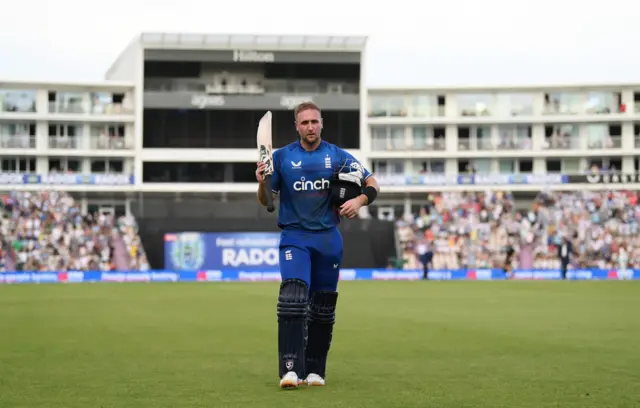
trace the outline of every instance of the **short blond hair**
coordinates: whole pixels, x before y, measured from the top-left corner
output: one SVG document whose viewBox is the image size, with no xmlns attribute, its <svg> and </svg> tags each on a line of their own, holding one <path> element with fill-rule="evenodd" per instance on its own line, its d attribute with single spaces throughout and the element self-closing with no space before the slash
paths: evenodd
<svg viewBox="0 0 640 408">
<path fill-rule="evenodd" d="M 315 110 L 319 112 L 321 115 L 321 110 L 318 105 L 310 101 L 306 102 L 303 102 L 296 106 L 295 110 L 294 111 L 294 118 L 297 123 L 297 116 L 300 112 L 308 110 Z"/>
</svg>

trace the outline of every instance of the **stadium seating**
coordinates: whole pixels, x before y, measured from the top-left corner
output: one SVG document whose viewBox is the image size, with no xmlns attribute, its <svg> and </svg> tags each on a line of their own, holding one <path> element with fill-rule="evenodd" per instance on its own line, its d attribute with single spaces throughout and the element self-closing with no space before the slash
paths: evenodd
<svg viewBox="0 0 640 408">
<path fill-rule="evenodd" d="M 640 250 L 638 193 L 624 191 L 610 192 L 541 192 L 528 208 L 518 208 L 511 193 L 500 191 L 481 193 L 447 193 L 429 194 L 428 203 L 416 214 L 408 214 L 396 222 L 398 258 L 390 260 L 390 266 L 411 269 L 422 269 L 421 255 L 429 251 L 433 253 L 430 269 L 503 268 L 507 249 L 511 246 L 515 251 L 511 266 L 517 269 L 559 269 L 557 246 L 563 237 L 571 238 L 578 253 L 573 259 L 573 268 L 619 268 L 618 254 L 622 246 L 628 252 L 629 267 L 640 268 Z M 146 271 L 150 269 L 135 219 L 130 216 L 115 218 L 105 214 L 82 214 L 80 207 L 69 194 L 54 192 L 14 192 L 0 197 L 0 271 L 133 270 Z"/>
<path fill-rule="evenodd" d="M 137 232 L 135 221 L 131 218 L 122 217 L 117 220 L 106 214 L 83 214 L 80 207 L 70 195 L 62 192 L 12 192 L 11 194 L 0 196 L 0 270 L 35 271 L 100 270 L 102 271 L 139 269 L 148 270 L 149 266 Z"/>
<path fill-rule="evenodd" d="M 506 250 L 510 245 L 515 251 L 511 267 L 524 269 L 559 269 L 558 246 L 564 236 L 571 239 L 578 255 L 573 258 L 572 268 L 615 268 L 619 266 L 618 254 L 622 246 L 627 250 L 629 262 L 627 267 L 640 268 L 640 239 L 637 235 L 640 210 L 638 203 L 638 193 L 623 191 L 611 192 L 541 192 L 528 209 L 517 209 L 511 194 L 498 191 L 483 193 L 453 193 L 431 194 L 427 205 L 421 209 L 419 214 L 410 214 L 395 222 L 399 247 L 398 259 L 391 260 L 396 267 L 400 265 L 405 269 L 421 268 L 420 255 L 430 250 L 433 254 L 431 269 L 486 268 L 503 268 L 506 257 Z"/>
</svg>

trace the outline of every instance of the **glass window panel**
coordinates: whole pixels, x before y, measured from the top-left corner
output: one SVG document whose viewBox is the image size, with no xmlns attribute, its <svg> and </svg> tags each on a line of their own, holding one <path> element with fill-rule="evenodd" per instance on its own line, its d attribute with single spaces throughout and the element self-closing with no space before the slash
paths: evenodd
<svg viewBox="0 0 640 408">
<path fill-rule="evenodd" d="M 121 160 L 113 160 L 113 159 L 108 161 L 108 168 L 109 172 L 114 173 L 123 173 L 124 171 L 124 162 Z"/>
<path fill-rule="evenodd" d="M 401 150 L 406 148 L 405 133 L 405 127 L 390 127 L 390 137 L 392 149 L 397 150 Z"/>
<path fill-rule="evenodd" d="M 385 160 L 374 160 L 373 163 L 373 172 L 380 175 L 384 175 L 388 174 L 388 168 L 387 161 Z"/>
<path fill-rule="evenodd" d="M 403 161 L 392 161 L 391 164 L 391 173 L 396 175 L 400 174 L 404 174 L 404 170 L 405 166 Z"/>
<path fill-rule="evenodd" d="M 504 174 L 511 174 L 515 173 L 515 161 L 513 160 L 506 160 L 502 159 L 500 160 L 499 161 L 499 173 Z"/>
<path fill-rule="evenodd" d="M 515 93 L 511 94 L 507 93 L 505 94 L 497 94 L 496 97 L 497 111 L 499 116 L 514 116 L 533 115 L 533 107 L 534 95 L 527 93 Z"/>
<path fill-rule="evenodd" d="M 486 127 L 476 127 L 476 133 L 477 143 L 478 149 L 484 150 L 493 149 L 494 145 L 492 141 L 492 131 L 491 127 L 487 126 Z"/>
<path fill-rule="evenodd" d="M 73 172 L 80 172 L 81 168 L 81 165 L 80 160 L 74 159 L 68 159 L 67 162 L 66 170 Z"/>
<path fill-rule="evenodd" d="M 385 97 L 377 96 L 370 96 L 369 101 L 370 106 L 369 117 L 382 117 L 387 116 L 387 101 Z"/>
<path fill-rule="evenodd" d="M 427 117 L 432 116 L 437 104 L 437 98 L 434 96 L 413 96 L 412 99 L 412 116 L 417 117 Z"/>
<path fill-rule="evenodd" d="M 564 159 L 562 160 L 562 164 L 563 172 L 566 173 L 581 173 L 580 164 L 580 159 L 578 158 L 572 158 L 568 159 Z"/>
<path fill-rule="evenodd" d="M 9 112 L 35 112 L 36 98 L 36 91 L 32 90 L 14 90 L 8 91 L 0 91 L 0 111 Z"/>
<path fill-rule="evenodd" d="M 492 163 L 491 159 L 478 159 L 473 161 L 472 165 L 473 169 L 475 169 L 477 173 L 481 173 L 485 174 L 487 173 L 491 173 Z"/>
<path fill-rule="evenodd" d="M 4 157 L 6 158 L 2 158 L 2 171 L 9 172 L 15 172 L 16 168 L 16 159 L 12 158 L 10 158 Z"/>
<path fill-rule="evenodd" d="M 547 173 L 558 173 L 562 172 L 562 161 L 560 160 L 551 159 L 546 161 L 546 169 Z"/>
<path fill-rule="evenodd" d="M 608 125 L 586 125 L 585 130 L 588 146 L 591 149 L 601 149 L 606 147 L 605 144 L 609 136 L 609 132 Z"/>
<path fill-rule="evenodd" d="M 427 145 L 427 127 L 423 126 L 415 126 L 412 128 L 413 144 L 414 149 L 426 149 Z"/>
<path fill-rule="evenodd" d="M 429 172 L 433 173 L 444 174 L 445 172 L 445 161 L 441 160 L 431 160 L 433 161 L 429 161 Z"/>
<path fill-rule="evenodd" d="M 91 161 L 91 172 L 94 173 L 105 173 L 107 169 L 107 162 L 104 160 L 99 159 L 97 160 Z"/>
<path fill-rule="evenodd" d="M 551 93 L 545 97 L 545 112 L 552 114 L 576 114 L 582 111 L 585 105 L 586 98 L 584 94 L 580 93 Z"/>
<path fill-rule="evenodd" d="M 388 146 L 387 142 L 388 128 L 386 127 L 381 127 L 375 126 L 371 128 L 372 144 L 372 150 L 377 151 L 386 150 Z"/>
<path fill-rule="evenodd" d="M 546 138 L 546 144 L 548 149 L 576 149 L 580 148 L 579 127 L 572 125 L 557 125 L 553 127 L 551 136 Z"/>
<path fill-rule="evenodd" d="M 457 97 L 459 115 L 465 116 L 484 116 L 491 115 L 491 111 L 494 99 L 492 94 L 462 94 Z"/>
<path fill-rule="evenodd" d="M 388 106 L 389 116 L 394 117 L 402 117 L 407 116 L 407 108 L 405 102 L 406 98 L 402 97 L 390 97 L 388 101 Z"/>
<path fill-rule="evenodd" d="M 533 115 L 534 94 L 520 93 L 518 94 L 512 94 L 510 100 L 510 112 L 512 116 L 518 116 Z"/>
<path fill-rule="evenodd" d="M 521 159 L 518 161 L 519 167 L 518 172 L 522 174 L 523 173 L 532 173 L 533 171 L 533 160 L 527 159 Z"/>
<path fill-rule="evenodd" d="M 586 113 L 592 114 L 597 113 L 601 114 L 616 113 L 619 111 L 617 104 L 617 97 L 614 93 L 608 92 L 588 92 L 586 96 L 585 109 Z"/>
</svg>

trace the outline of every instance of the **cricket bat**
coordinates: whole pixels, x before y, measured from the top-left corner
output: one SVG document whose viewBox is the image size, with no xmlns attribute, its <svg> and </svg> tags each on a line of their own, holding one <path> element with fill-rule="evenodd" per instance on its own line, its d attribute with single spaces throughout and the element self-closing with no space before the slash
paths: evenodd
<svg viewBox="0 0 640 408">
<path fill-rule="evenodd" d="M 265 181 L 264 186 L 266 190 L 267 204 L 267 211 L 272 213 L 275 209 L 273 202 L 273 197 L 271 179 L 274 170 L 272 152 L 272 113 L 268 110 L 258 123 L 257 138 L 257 144 L 259 156 L 259 161 L 265 163 L 266 167 L 264 175 L 265 175 Z"/>
</svg>

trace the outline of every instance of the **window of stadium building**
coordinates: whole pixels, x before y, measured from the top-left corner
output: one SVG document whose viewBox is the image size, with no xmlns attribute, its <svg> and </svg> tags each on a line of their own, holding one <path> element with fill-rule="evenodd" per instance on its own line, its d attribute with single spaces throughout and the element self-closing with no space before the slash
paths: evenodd
<svg viewBox="0 0 640 408">
<path fill-rule="evenodd" d="M 495 137 L 492 133 L 492 128 L 489 126 L 479 126 L 474 128 L 474 132 L 476 145 L 478 150 L 492 150 L 496 149 L 499 145 L 499 141 L 496 134 Z"/>
<path fill-rule="evenodd" d="M 588 158 L 588 166 L 586 170 L 594 172 L 603 171 L 618 171 L 622 169 L 622 158 Z"/>
<path fill-rule="evenodd" d="M 461 94 L 457 96 L 458 111 L 461 116 L 491 116 L 494 108 L 494 103 L 495 99 L 493 94 Z"/>
<path fill-rule="evenodd" d="M 532 127 L 525 125 L 499 125 L 497 129 L 499 140 L 498 149 L 515 149 L 520 150 L 532 148 Z"/>
<path fill-rule="evenodd" d="M 412 162 L 412 169 L 413 173 L 422 174 L 445 174 L 445 160 L 417 160 Z"/>
<path fill-rule="evenodd" d="M 0 157 L 0 167 L 2 172 L 9 173 L 36 173 L 36 158 L 26 158 L 4 157 Z"/>
<path fill-rule="evenodd" d="M 498 163 L 499 173 L 504 174 L 511 174 L 516 173 L 516 171 L 517 165 L 516 160 L 506 159 L 501 159 Z"/>
<path fill-rule="evenodd" d="M 387 133 L 389 128 L 385 127 L 373 126 L 371 128 L 372 150 L 375 151 L 387 150 L 388 146 L 388 137 Z"/>
<path fill-rule="evenodd" d="M 376 96 L 374 95 L 369 97 L 369 117 L 403 117 L 407 116 L 406 98 L 403 96 Z"/>
<path fill-rule="evenodd" d="M 635 148 L 640 148 L 640 125 L 636 124 L 634 124 L 634 137 L 635 143 L 634 141 Z"/>
<path fill-rule="evenodd" d="M 412 129 L 412 148 L 418 150 L 437 150 L 441 151 L 446 149 L 445 132 L 445 128 L 443 127 L 413 126 Z"/>
<path fill-rule="evenodd" d="M 406 139 L 405 127 L 401 127 L 391 126 L 389 129 L 389 133 L 391 148 L 391 150 L 403 150 L 407 148 Z"/>
<path fill-rule="evenodd" d="M 458 172 L 461 174 L 467 173 L 471 173 L 488 174 L 493 172 L 492 169 L 493 161 L 490 159 L 477 159 L 473 160 L 458 160 Z"/>
<path fill-rule="evenodd" d="M 90 164 L 91 168 L 91 173 L 124 173 L 124 161 L 116 159 L 93 159 Z"/>
<path fill-rule="evenodd" d="M 378 175 L 384 176 L 399 175 L 403 175 L 405 172 L 405 162 L 401 160 L 387 160 L 384 159 L 380 160 L 372 160 L 372 172 Z"/>
<path fill-rule="evenodd" d="M 416 95 L 411 97 L 410 109 L 409 110 L 408 115 L 412 117 L 425 117 L 444 116 L 445 111 L 444 108 L 444 98 L 433 95 Z"/>
<path fill-rule="evenodd" d="M 0 124 L 0 148 L 36 148 L 36 123 L 10 123 L 8 124 Z"/>
<path fill-rule="evenodd" d="M 578 149 L 582 148 L 579 133 L 579 128 L 578 126 L 566 124 L 567 125 L 561 125 L 545 126 L 545 141 L 543 145 L 543 149 L 557 150 Z"/>
<path fill-rule="evenodd" d="M 405 130 L 406 132 L 406 127 L 400 126 L 371 126 L 372 150 L 376 151 L 387 150 L 405 150 L 407 147 Z"/>
<path fill-rule="evenodd" d="M 565 159 L 546 159 L 546 172 L 552 174 L 558 173 L 571 174 L 581 173 L 581 166 L 579 158 L 569 158 Z"/>
<path fill-rule="evenodd" d="M 619 125 L 598 124 L 584 125 L 584 133 L 586 136 L 588 149 L 616 149 L 621 148 L 621 126 Z"/>
<path fill-rule="evenodd" d="M 469 150 L 496 150 L 500 144 L 498 133 L 494 133 L 491 126 L 474 126 L 470 127 L 462 126 L 458 128 L 458 147 L 460 151 Z"/>
<path fill-rule="evenodd" d="M 534 94 L 528 93 L 514 93 L 512 94 L 497 94 L 496 99 L 496 110 L 498 116 L 528 116 L 533 115 Z"/>
<path fill-rule="evenodd" d="M 583 93 L 549 93 L 544 95 L 544 114 L 576 114 L 580 113 L 584 110 L 586 99 L 586 95 Z"/>
<path fill-rule="evenodd" d="M 126 128 L 124 124 L 101 124 L 99 125 L 92 125 L 90 128 L 91 144 L 91 148 L 96 149 L 123 149 L 128 146 L 125 142 Z"/>
<path fill-rule="evenodd" d="M 81 161 L 77 159 L 73 158 L 50 158 L 48 161 L 48 168 L 50 173 L 57 172 L 71 172 L 78 173 L 82 171 Z"/>
<path fill-rule="evenodd" d="M 499 173 L 504 174 L 527 174 L 533 172 L 533 160 L 529 159 L 500 159 L 498 162 L 498 167 Z"/>
<path fill-rule="evenodd" d="M 124 160 L 120 159 L 108 159 L 96 158 L 91 160 L 91 173 L 124 173 L 124 169 L 125 165 Z"/>
<path fill-rule="evenodd" d="M 48 144 L 49 148 L 58 149 L 76 149 L 80 147 L 80 141 L 83 135 L 83 126 L 80 126 L 72 124 L 54 124 L 48 126 L 48 137 L 49 135 Z"/>
<path fill-rule="evenodd" d="M 50 113 L 72 113 L 77 114 L 86 112 L 84 101 L 84 94 L 80 92 L 64 92 L 48 91 L 48 108 Z"/>
<path fill-rule="evenodd" d="M 621 92 L 588 92 L 586 96 L 585 112 L 589 114 L 605 114 L 620 113 L 622 110 L 622 96 Z"/>
<path fill-rule="evenodd" d="M 125 95 L 121 93 L 99 92 L 101 93 L 91 93 L 90 97 L 91 103 L 91 112 L 95 114 L 117 114 L 124 113 L 125 110 L 130 110 L 129 101 L 125 101 Z"/>
<path fill-rule="evenodd" d="M 0 90 L 0 112 L 36 112 L 36 90 Z"/>
</svg>

